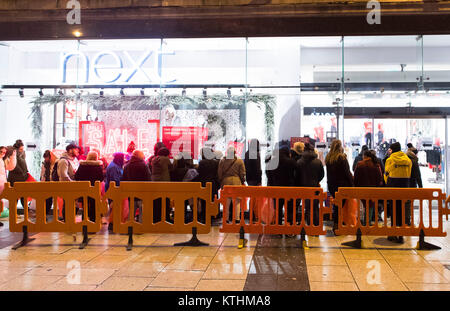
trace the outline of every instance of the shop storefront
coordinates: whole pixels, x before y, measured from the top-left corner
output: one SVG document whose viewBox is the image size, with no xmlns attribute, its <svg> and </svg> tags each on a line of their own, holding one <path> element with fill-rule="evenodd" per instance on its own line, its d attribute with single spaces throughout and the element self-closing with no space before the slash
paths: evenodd
<svg viewBox="0 0 450 311">
<path fill-rule="evenodd" d="M 240 155 L 244 152 L 248 141 L 254 137 L 264 143 L 262 154 L 269 154 L 278 142 L 308 136 L 316 141 L 316 146 L 323 157 L 326 153 L 326 146 L 334 137 L 342 139 L 351 165 L 362 145 L 366 144 L 383 158 L 387 144 L 398 140 L 404 149 L 409 142 L 418 148 L 424 187 L 435 187 L 450 190 L 448 143 L 450 134 L 450 35 L 426 35 L 422 36 L 357 36 L 308 37 L 175 39 L 27 41 L 4 41 L 0 43 L 0 83 L 3 87 L 0 96 L 0 145 L 10 145 L 19 138 L 30 145 L 26 160 L 34 175 L 38 174 L 39 163 L 44 149 L 61 150 L 72 140 L 92 149 L 97 149 L 108 158 L 115 151 L 126 152 L 128 144 L 132 141 L 149 156 L 153 153 L 153 144 L 159 140 L 187 145 L 196 160 L 200 146 L 211 145 L 223 152 L 230 145 L 236 146 Z"/>
</svg>

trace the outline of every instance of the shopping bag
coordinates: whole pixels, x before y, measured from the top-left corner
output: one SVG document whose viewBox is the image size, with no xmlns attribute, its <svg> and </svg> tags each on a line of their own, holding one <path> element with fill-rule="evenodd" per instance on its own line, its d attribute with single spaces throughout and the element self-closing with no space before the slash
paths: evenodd
<svg viewBox="0 0 450 311">
<path fill-rule="evenodd" d="M 261 221 L 266 224 L 270 224 L 272 223 L 274 219 L 275 211 L 273 205 L 273 201 L 269 198 L 262 198 L 260 199 L 259 200 L 258 205 L 260 212 Z"/>
<path fill-rule="evenodd" d="M 356 226 L 357 222 L 357 217 L 359 210 L 358 200 L 354 199 L 348 199 L 345 204 L 343 208 L 343 220 L 347 226 Z"/>
</svg>

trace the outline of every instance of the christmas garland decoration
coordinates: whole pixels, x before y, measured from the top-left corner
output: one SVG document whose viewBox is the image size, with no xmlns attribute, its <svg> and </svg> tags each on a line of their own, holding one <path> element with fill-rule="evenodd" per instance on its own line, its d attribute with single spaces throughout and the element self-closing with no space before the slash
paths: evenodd
<svg viewBox="0 0 450 311">
<path fill-rule="evenodd" d="M 272 95 L 245 93 L 241 95 L 233 96 L 221 95 L 199 96 L 168 95 L 164 93 L 153 96 L 124 96 L 76 95 L 63 95 L 59 94 L 36 97 L 29 103 L 32 105 L 30 117 L 33 137 L 38 144 L 42 135 L 42 107 L 75 100 L 87 104 L 97 110 L 159 110 L 168 105 L 172 105 L 177 110 L 198 109 L 207 110 L 230 109 L 239 109 L 244 108 L 247 102 L 253 102 L 257 104 L 259 108 L 265 108 L 264 116 L 266 128 L 265 131 L 267 141 L 272 141 L 274 130 L 274 110 L 276 106 L 276 97 Z M 42 150 L 39 149 L 34 152 L 33 165 L 33 176 L 39 176 L 40 169 L 40 165 L 42 161 Z M 213 114 L 208 115 L 208 122 L 219 122 L 219 118 Z M 226 132 L 226 125 L 223 119 L 219 123 L 223 131 Z"/>
</svg>

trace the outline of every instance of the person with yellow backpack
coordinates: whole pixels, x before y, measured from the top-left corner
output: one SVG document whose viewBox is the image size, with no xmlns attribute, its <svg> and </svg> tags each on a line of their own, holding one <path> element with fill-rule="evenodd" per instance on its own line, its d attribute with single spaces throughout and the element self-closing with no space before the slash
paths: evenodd
<svg viewBox="0 0 450 311">
<path fill-rule="evenodd" d="M 386 161 L 384 178 L 386 183 L 386 187 L 395 188 L 408 188 L 410 180 L 411 174 L 412 163 L 408 156 L 403 152 L 401 150 L 401 146 L 399 142 L 396 142 L 390 145 L 391 154 Z M 403 221 L 402 218 L 402 200 L 396 200 L 395 205 L 396 222 L 395 226 L 402 226 Z M 404 220 L 407 225 L 411 225 L 411 201 L 405 201 L 405 218 Z M 388 240 L 399 243 L 403 243 L 403 236 L 395 237 L 389 236 Z M 391 218 L 393 215 L 394 209 L 392 200 L 388 200 L 388 208 L 391 212 Z M 394 226 L 393 222 L 391 226 Z"/>
</svg>

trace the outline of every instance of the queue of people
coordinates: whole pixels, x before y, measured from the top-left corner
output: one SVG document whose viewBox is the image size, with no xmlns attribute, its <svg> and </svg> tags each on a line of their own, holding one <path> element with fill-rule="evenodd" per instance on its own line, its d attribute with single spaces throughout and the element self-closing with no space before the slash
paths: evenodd
<svg viewBox="0 0 450 311">
<path fill-rule="evenodd" d="M 219 189 L 227 185 L 237 185 L 262 186 L 262 175 L 260 145 L 258 140 L 252 139 L 243 160 L 239 158 L 234 147 L 229 147 L 223 157 L 221 152 L 208 147 L 201 148 L 201 158 L 197 166 L 193 164 L 190 154 L 182 153 L 176 154 L 173 161 L 169 158 L 170 152 L 163 143 L 159 142 L 154 145 L 154 154 L 146 160 L 143 152 L 135 149 L 133 141 L 125 153 L 114 153 L 112 162 L 108 164 L 105 159 L 100 158 L 98 151 L 91 151 L 85 156 L 76 144 L 70 144 L 59 159 L 49 150 L 45 151 L 41 169 L 40 181 L 89 181 L 93 185 L 96 181 L 105 182 L 105 192 L 113 180 L 118 187 L 123 182 L 133 181 L 154 182 L 201 182 L 204 187 L 208 182 L 212 183 L 212 200 L 218 193 Z M 334 140 L 326 157 L 325 162 L 328 191 L 333 198 L 340 187 L 423 187 L 417 157 L 417 149 L 410 145 L 406 153 L 402 152 L 398 142 L 392 144 L 385 159 L 378 159 L 375 152 L 363 146 L 362 151 L 352 164 L 353 174 L 340 140 Z M 266 159 L 267 167 L 266 173 L 268 186 L 295 187 L 318 187 L 325 176 L 324 166 L 318 157 L 318 153 L 310 143 L 296 142 L 291 149 L 285 145 L 280 146 Z M 20 139 L 11 147 L 0 147 L 0 193 L 5 182 L 16 182 L 27 181 L 30 177 L 26 164 L 24 146 Z M 301 202 L 280 199 L 272 205 L 278 207 L 278 224 L 285 222 L 292 224 L 294 213 L 298 213 Z M 161 221 L 163 204 L 165 206 L 166 221 L 173 223 L 172 205 L 169 198 L 163 203 L 161 198 L 154 201 L 153 221 L 157 222 Z M 401 225 L 403 221 L 410 225 L 410 202 L 408 202 L 404 220 L 401 216 L 401 202 L 392 202 L 388 201 L 388 216 L 396 214 L 396 225 Z M 305 219 L 308 225 L 311 219 L 316 227 L 319 223 L 319 200 L 305 200 Z M 241 221 L 241 203 L 238 199 L 234 204 L 229 200 L 224 208 L 224 217 L 228 215 L 227 221 L 232 221 L 234 213 L 237 222 Z M 373 222 L 376 207 L 381 215 L 383 207 L 375 202 L 362 200 L 363 207 L 369 206 L 369 214 L 363 220 Z M 135 198 L 134 203 L 135 210 L 131 211 L 138 221 L 142 220 L 142 200 Z M 88 219 L 95 221 L 95 200 L 87 198 Z M 199 220 L 205 222 L 206 201 L 201 200 L 198 205 Z M 337 228 L 339 219 L 337 207 L 333 205 L 333 229 Z M 54 201 L 50 197 L 46 202 L 46 214 L 50 215 Z M 110 208 L 123 208 L 123 203 L 109 201 Z M 389 237 L 390 241 L 403 242 L 403 237 Z M 112 214 L 110 212 L 108 229 L 113 230 Z M 82 209 L 84 202 L 79 198 L 77 207 Z M 193 202 L 186 201 L 185 208 L 193 206 Z M 269 162 L 277 164 L 271 169 Z M 63 204 L 62 221 L 65 216 Z M 302 218 L 298 214 L 297 221 Z"/>
</svg>

